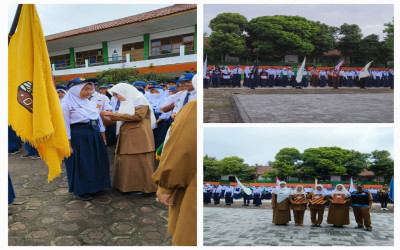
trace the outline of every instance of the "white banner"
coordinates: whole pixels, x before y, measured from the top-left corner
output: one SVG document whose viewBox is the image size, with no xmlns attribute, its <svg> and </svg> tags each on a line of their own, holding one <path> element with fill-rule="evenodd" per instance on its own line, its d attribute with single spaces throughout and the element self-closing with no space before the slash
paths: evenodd
<svg viewBox="0 0 400 250">
<path fill-rule="evenodd" d="M 302 80 L 305 67 L 306 58 L 305 56 L 302 64 L 300 68 L 297 72 L 297 75 L 296 80 L 299 84 Z"/>
<path fill-rule="evenodd" d="M 238 179 L 235 175 L 235 178 L 238 184 L 247 195 L 251 195 L 251 190 L 243 185 Z"/>
</svg>

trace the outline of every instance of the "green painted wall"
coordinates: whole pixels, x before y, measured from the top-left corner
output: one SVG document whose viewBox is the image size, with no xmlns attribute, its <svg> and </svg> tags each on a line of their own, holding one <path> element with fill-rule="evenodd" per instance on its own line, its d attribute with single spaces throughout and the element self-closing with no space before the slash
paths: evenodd
<svg viewBox="0 0 400 250">
<path fill-rule="evenodd" d="M 149 34 L 145 34 L 143 35 L 144 45 L 144 60 L 149 60 L 150 50 L 150 41 Z"/>
<path fill-rule="evenodd" d="M 109 60 L 108 51 L 108 43 L 106 42 L 102 42 L 103 59 L 103 64 L 106 65 L 107 65 L 109 61 L 107 60 Z"/>
</svg>

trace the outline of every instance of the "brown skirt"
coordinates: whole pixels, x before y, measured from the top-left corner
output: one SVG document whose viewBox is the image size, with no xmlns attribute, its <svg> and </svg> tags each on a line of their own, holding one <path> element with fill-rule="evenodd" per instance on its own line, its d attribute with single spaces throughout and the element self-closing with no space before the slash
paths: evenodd
<svg viewBox="0 0 400 250">
<path fill-rule="evenodd" d="M 151 176 L 154 171 L 155 159 L 154 152 L 148 152 L 150 153 L 134 154 L 116 154 L 114 159 L 113 180 L 113 188 L 117 189 L 122 192 L 126 192 L 139 191 L 145 193 L 151 193 L 157 191 L 157 186 L 152 180 Z"/>
<path fill-rule="evenodd" d="M 348 225 L 350 224 L 349 211 L 349 205 L 345 204 L 337 204 L 331 203 L 329 207 L 327 221 L 328 224 L 339 225 Z"/>
<path fill-rule="evenodd" d="M 281 210 L 273 209 L 273 223 L 276 224 L 287 224 L 290 220 L 291 222 L 290 210 Z"/>
</svg>

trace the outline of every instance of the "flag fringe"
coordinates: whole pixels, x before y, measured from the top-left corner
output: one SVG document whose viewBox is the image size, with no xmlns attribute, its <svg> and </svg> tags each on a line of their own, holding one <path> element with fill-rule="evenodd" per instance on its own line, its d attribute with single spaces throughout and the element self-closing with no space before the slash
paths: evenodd
<svg viewBox="0 0 400 250">
<path fill-rule="evenodd" d="M 55 135 L 55 133 L 54 133 L 47 135 L 35 140 L 35 142 L 31 142 L 26 138 L 22 136 L 21 137 L 21 132 L 19 129 L 15 129 L 12 125 L 13 124 L 8 124 L 16 133 L 21 139 L 21 141 L 25 143 L 27 142 L 31 144 L 35 148 L 40 144 L 46 143 L 49 139 Z M 51 173 L 49 167 L 48 170 L 48 183 L 58 176 L 61 172 L 61 166 L 62 160 L 58 162 L 58 166 L 55 170 L 55 173 Z M 66 156 L 63 158 L 68 158 L 71 154 L 70 149 L 65 149 L 61 148 L 53 147 L 57 153 Z M 39 150 L 38 152 L 40 156 L 46 164 L 48 167 L 50 163 L 47 158 L 48 157 L 41 156 Z"/>
</svg>

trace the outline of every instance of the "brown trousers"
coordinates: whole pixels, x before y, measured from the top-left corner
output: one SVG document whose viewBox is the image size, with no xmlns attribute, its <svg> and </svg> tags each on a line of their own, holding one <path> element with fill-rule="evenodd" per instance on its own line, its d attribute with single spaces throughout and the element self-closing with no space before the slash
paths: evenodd
<svg viewBox="0 0 400 250">
<path fill-rule="evenodd" d="M 319 225 L 321 224 L 323 220 L 324 208 L 320 209 L 316 209 L 310 208 L 311 217 L 311 221 L 313 225 Z"/>
<path fill-rule="evenodd" d="M 317 87 L 318 83 L 319 77 L 318 75 L 312 75 L 311 78 L 311 83 L 313 87 Z"/>
<path fill-rule="evenodd" d="M 369 207 L 353 207 L 353 211 L 354 213 L 355 219 L 358 225 L 359 226 L 363 227 L 364 226 L 368 228 L 372 229 L 371 222 Z"/>
<path fill-rule="evenodd" d="M 304 214 L 305 214 L 305 210 L 293 210 L 294 216 L 294 220 L 296 224 L 303 224 Z"/>
</svg>

